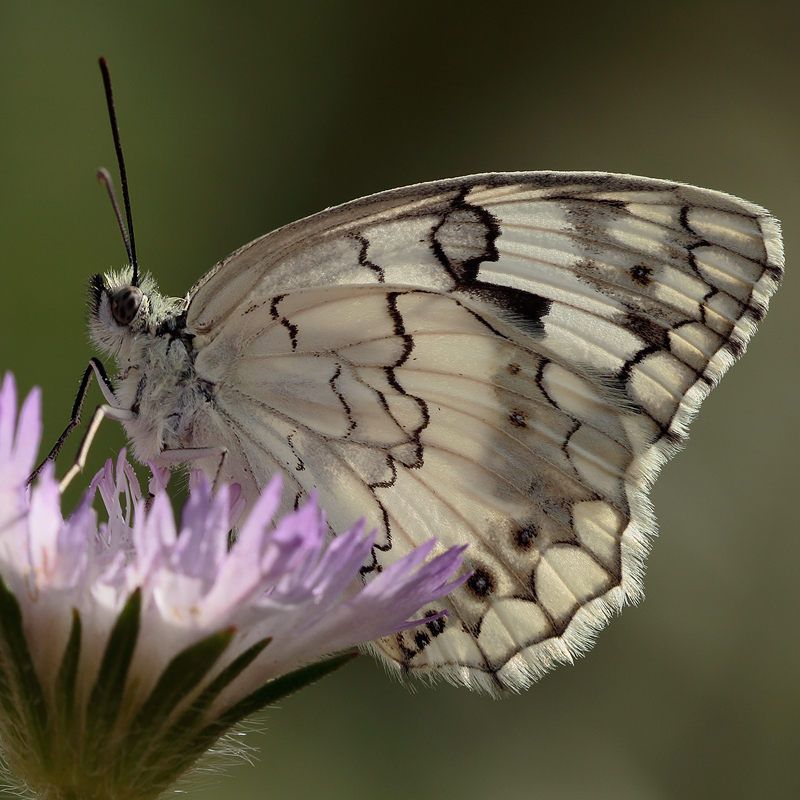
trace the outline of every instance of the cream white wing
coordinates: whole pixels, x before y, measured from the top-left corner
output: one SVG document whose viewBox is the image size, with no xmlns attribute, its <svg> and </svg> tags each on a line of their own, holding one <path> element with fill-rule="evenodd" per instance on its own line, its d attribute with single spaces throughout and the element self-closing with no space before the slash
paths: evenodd
<svg viewBox="0 0 800 800">
<path fill-rule="evenodd" d="M 779 224 L 761 208 L 723 194 L 650 179 L 587 173 L 523 173 L 475 176 L 396 190 L 328 210 L 255 241 L 220 264 L 192 290 L 186 330 L 194 336 L 197 372 L 209 385 L 214 410 L 194 432 L 195 445 L 226 446 L 225 478 L 241 483 L 250 499 L 278 468 L 288 476 L 292 500 L 316 488 L 334 531 L 344 530 L 363 514 L 381 533 L 366 573 L 386 566 L 414 545 L 436 536 L 443 547 L 468 541 L 467 566 L 474 576 L 448 599 L 449 617 L 378 643 L 385 656 L 406 671 L 436 671 L 482 689 L 518 688 L 587 647 L 610 613 L 641 594 L 642 563 L 655 525 L 645 493 L 664 460 L 681 444 L 693 413 L 733 360 L 741 354 L 783 272 Z"/>
</svg>

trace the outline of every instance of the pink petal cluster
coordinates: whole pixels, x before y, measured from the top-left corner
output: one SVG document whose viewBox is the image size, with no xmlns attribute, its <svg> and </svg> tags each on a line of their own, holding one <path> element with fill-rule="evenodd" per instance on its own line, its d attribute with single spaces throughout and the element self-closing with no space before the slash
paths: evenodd
<svg viewBox="0 0 800 800">
<path fill-rule="evenodd" d="M 126 683 L 126 706 L 131 714 L 147 700 L 170 661 L 197 642 L 224 630 L 233 636 L 199 690 L 252 646 L 269 639 L 268 645 L 217 697 L 208 714 L 221 713 L 268 682 L 330 653 L 357 646 L 421 623 L 410 619 L 426 605 L 444 596 L 467 577 L 454 578 L 464 548 L 454 548 L 431 558 L 435 542 L 421 546 L 363 586 L 358 573 L 373 547 L 375 532 L 365 535 L 363 521 L 329 542 L 325 518 L 314 498 L 294 512 L 276 521 L 281 491 L 280 478 L 274 479 L 249 513 L 233 545 L 229 544 L 231 528 L 243 508 L 236 488 L 222 487 L 215 495 L 207 478 L 196 473 L 178 526 L 165 487 L 168 475 L 154 473 L 147 503 L 123 450 L 114 468 L 109 460 L 71 516 L 64 520 L 54 470 L 49 464 L 32 490 L 25 483 L 34 465 L 41 435 L 40 393 L 35 389 L 27 397 L 18 416 L 14 379 L 7 374 L 0 389 L 0 577 L 16 598 L 31 659 L 45 696 L 52 695 L 76 614 L 81 618 L 82 636 L 75 697 L 85 703 L 95 682 L 111 631 L 134 592 L 141 592 L 139 628 Z M 101 524 L 90 502 L 98 491 L 106 508 L 109 520 Z"/>
</svg>

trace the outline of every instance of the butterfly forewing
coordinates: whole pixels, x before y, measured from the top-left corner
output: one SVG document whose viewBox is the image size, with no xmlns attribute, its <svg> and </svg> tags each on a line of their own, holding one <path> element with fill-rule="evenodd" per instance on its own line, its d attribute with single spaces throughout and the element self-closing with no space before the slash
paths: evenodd
<svg viewBox="0 0 800 800">
<path fill-rule="evenodd" d="M 645 492 L 664 460 L 678 447 L 699 404 L 746 344 L 782 274 L 782 253 L 778 224 L 765 210 L 727 195 L 663 181 L 590 173 L 486 174 L 395 190 L 331 209 L 256 240 L 220 264 L 191 291 L 186 324 L 194 342 L 197 374 L 214 386 L 214 414 L 198 422 L 194 442 L 226 447 L 225 478 L 239 482 L 250 501 L 278 468 L 288 476 L 288 504 L 316 488 L 335 533 L 364 515 L 380 532 L 366 578 L 434 535 L 442 547 L 469 542 L 465 569 L 474 575 L 446 601 L 450 616 L 377 643 L 385 655 L 404 670 L 434 670 L 483 689 L 518 688 L 586 647 L 610 613 L 641 594 L 642 564 L 654 526 Z"/>
</svg>

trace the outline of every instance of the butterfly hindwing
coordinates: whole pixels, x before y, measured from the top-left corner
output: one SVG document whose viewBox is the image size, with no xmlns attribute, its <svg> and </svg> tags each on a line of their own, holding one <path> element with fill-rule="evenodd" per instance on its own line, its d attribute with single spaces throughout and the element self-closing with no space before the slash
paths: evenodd
<svg viewBox="0 0 800 800">
<path fill-rule="evenodd" d="M 664 460 L 678 447 L 699 404 L 743 349 L 781 276 L 782 254 L 777 223 L 762 209 L 726 195 L 662 181 L 590 173 L 524 173 L 476 176 L 397 190 L 331 209 L 255 241 L 223 262 L 192 290 L 186 329 L 194 335 L 197 373 L 214 385 L 219 431 L 212 433 L 229 451 L 225 477 L 240 482 L 250 499 L 278 467 L 297 497 L 317 488 L 334 532 L 345 529 L 363 514 L 380 533 L 367 573 L 383 568 L 414 546 L 436 535 L 442 547 L 469 541 L 466 566 L 474 575 L 446 601 L 450 616 L 378 643 L 386 656 L 406 670 L 435 670 L 482 688 L 517 688 L 585 648 L 609 614 L 641 593 L 642 564 L 654 526 L 645 492 Z"/>
</svg>

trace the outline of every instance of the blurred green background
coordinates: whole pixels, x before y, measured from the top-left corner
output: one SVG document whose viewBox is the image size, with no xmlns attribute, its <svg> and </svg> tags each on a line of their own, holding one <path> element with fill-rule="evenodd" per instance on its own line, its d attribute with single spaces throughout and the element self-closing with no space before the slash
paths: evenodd
<svg viewBox="0 0 800 800">
<path fill-rule="evenodd" d="M 450 686 L 404 688 L 367 657 L 263 715 L 244 740 L 256 761 L 198 781 L 197 798 L 483 798 L 792 798 L 800 796 L 800 526 L 797 522 L 800 268 L 793 257 L 800 247 L 800 6 L 793 2 L 548 3 L 532 2 L 260 2 L 4 2 L 0 9 L 0 368 L 14 370 L 22 390 L 43 386 L 48 447 L 64 427 L 80 375 L 91 355 L 84 324 L 84 292 L 88 275 L 126 262 L 105 193 L 93 178 L 98 165 L 116 169 L 96 57 L 106 55 L 111 66 L 132 191 L 139 258 L 168 294 L 180 295 L 220 258 L 262 233 L 335 203 L 412 182 L 490 170 L 598 169 L 675 179 L 726 191 L 765 205 L 783 220 L 788 258 L 786 282 L 747 355 L 706 402 L 687 448 L 667 468 L 652 493 L 662 532 L 649 561 L 646 602 L 615 619 L 586 658 L 551 674 L 523 695 L 497 702 Z M 124 441 L 118 425 L 108 423 L 93 454 L 92 471 Z"/>
</svg>

